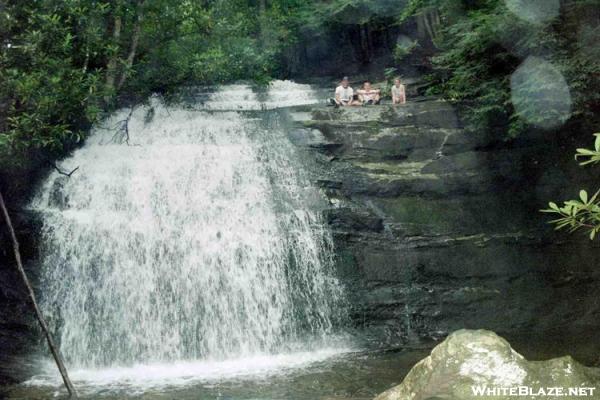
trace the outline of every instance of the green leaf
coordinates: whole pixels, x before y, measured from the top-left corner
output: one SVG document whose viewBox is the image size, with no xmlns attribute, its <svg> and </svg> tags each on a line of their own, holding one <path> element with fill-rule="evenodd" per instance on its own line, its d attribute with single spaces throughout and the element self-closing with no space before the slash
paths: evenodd
<svg viewBox="0 0 600 400">
<path fill-rule="evenodd" d="M 597 189 L 599 190 L 595 193 L 594 194 L 590 200 L 590 204 L 591 203 L 595 202 L 598 197 L 599 194 L 600 196 L 600 189 Z"/>
<path fill-rule="evenodd" d="M 587 204 L 588 199 L 588 195 L 586 191 L 585 190 L 581 190 L 580 193 L 580 197 L 583 203 L 586 204 Z"/>
</svg>

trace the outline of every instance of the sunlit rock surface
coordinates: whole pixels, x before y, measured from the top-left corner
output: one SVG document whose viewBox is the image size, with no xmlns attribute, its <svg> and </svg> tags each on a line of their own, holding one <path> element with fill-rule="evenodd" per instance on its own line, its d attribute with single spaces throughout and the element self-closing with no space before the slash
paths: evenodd
<svg viewBox="0 0 600 400">
<path fill-rule="evenodd" d="M 431 355 L 416 364 L 401 384 L 377 396 L 375 400 L 414 400 L 437 399 L 470 400 L 484 397 L 497 400 L 515 398 L 510 396 L 509 388 L 523 388 L 533 394 L 548 388 L 588 388 L 598 387 L 600 383 L 600 370 L 584 367 L 569 356 L 557 358 L 546 361 L 529 361 L 514 350 L 506 340 L 492 332 L 483 330 L 460 330 L 451 334 L 447 339 L 432 350 Z M 546 395 L 545 399 L 576 398 L 562 395 Z M 483 397 L 478 390 L 497 390 Z M 585 398 L 600 398 L 597 390 L 591 394 Z M 533 398 L 522 394 L 519 398 Z"/>
</svg>

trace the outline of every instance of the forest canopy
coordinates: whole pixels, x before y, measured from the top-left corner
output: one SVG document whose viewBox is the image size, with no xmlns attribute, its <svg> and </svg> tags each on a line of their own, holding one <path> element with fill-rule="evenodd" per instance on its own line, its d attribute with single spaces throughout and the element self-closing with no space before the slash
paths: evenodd
<svg viewBox="0 0 600 400">
<path fill-rule="evenodd" d="M 90 125 L 100 117 L 101 113 L 115 106 L 119 98 L 146 96 L 154 92 L 167 93 L 182 84 L 212 84 L 240 79 L 265 80 L 277 74 L 280 63 L 276 59 L 291 40 L 288 17 L 293 3 L 261 1 L 257 4 L 239 0 L 201 1 L 128 0 L 106 2 L 87 0 L 41 0 L 33 2 L 7 1 L 0 11 L 0 33 L 2 40 L 0 59 L 0 156 L 2 161 L 28 162 L 30 157 L 58 157 L 79 142 Z"/>
<path fill-rule="evenodd" d="M 550 0 L 546 1 L 498 0 L 461 1 L 445 0 L 411 0 L 401 18 L 418 17 L 426 21 L 436 51 L 430 58 L 433 70 L 429 94 L 439 94 L 464 106 L 466 119 L 476 128 L 500 127 L 507 137 L 514 137 L 531 126 L 554 128 L 561 126 L 570 118 L 592 120 L 600 104 L 600 64 L 597 60 L 600 55 L 600 2 L 596 0 Z"/>
<path fill-rule="evenodd" d="M 551 130 L 570 121 L 593 122 L 600 102 L 599 74 L 600 0 L 231 0 L 174 1 L 170 0 L 46 0 L 28 1 L 7 0 L 0 5 L 0 170 L 29 169 L 64 156 L 82 141 L 90 126 L 113 108 L 146 98 L 153 93 L 172 95 L 182 86 L 207 85 L 243 80 L 265 83 L 274 78 L 296 78 L 326 75 L 331 80 L 347 74 L 367 73 L 374 78 L 417 75 L 427 77 L 420 94 L 439 95 L 457 104 L 474 131 L 497 131 L 500 139 L 512 138 L 532 126 Z M 549 104 L 547 92 L 557 93 Z"/>
</svg>

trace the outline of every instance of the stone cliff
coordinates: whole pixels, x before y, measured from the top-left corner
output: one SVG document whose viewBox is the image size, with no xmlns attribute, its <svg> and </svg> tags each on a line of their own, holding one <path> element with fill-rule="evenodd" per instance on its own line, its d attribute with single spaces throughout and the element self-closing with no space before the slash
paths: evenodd
<svg viewBox="0 0 600 400">
<path fill-rule="evenodd" d="M 586 238 L 555 232 L 547 225 L 548 217 L 538 212 L 550 201 L 572 197 L 580 187 L 592 190 L 597 184 L 594 176 L 578 167 L 571 157 L 579 139 L 570 133 L 535 132 L 513 141 L 498 140 L 499 135 L 467 131 L 451 105 L 437 99 L 420 99 L 399 107 L 379 106 L 338 109 L 331 108 L 295 109 L 289 116 L 297 124 L 291 139 L 316 162 L 315 177 L 326 193 L 331 205 L 325 212 L 333 230 L 340 273 L 349 290 L 354 324 L 385 345 L 406 343 L 416 338 L 440 338 L 459 328 L 483 328 L 514 336 L 558 335 L 582 342 L 590 339 L 600 324 L 600 303 L 597 298 L 600 287 L 600 247 Z"/>
</svg>

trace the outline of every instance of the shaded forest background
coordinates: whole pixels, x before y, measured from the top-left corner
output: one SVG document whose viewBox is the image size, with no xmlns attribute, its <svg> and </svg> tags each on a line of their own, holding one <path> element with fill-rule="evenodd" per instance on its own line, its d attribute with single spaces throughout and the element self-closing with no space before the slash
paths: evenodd
<svg viewBox="0 0 600 400">
<path fill-rule="evenodd" d="M 523 131 L 557 118 L 574 129 L 592 129 L 597 126 L 597 113 L 600 103 L 600 0 L 541 0 L 529 2 L 535 7 L 521 8 L 525 0 L 113 0 L 42 0 L 32 1 L 8 0 L 0 3 L 0 182 L 3 189 L 18 196 L 43 167 L 50 167 L 82 142 L 90 126 L 116 107 L 143 100 L 153 93 L 175 100 L 181 86 L 208 85 L 243 80 L 265 84 L 272 79 L 338 78 L 348 74 L 364 74 L 383 81 L 398 75 L 406 77 L 425 76 L 425 82 L 418 87 L 421 94 L 439 95 L 459 105 L 464 117 L 475 132 L 494 130 L 502 141 L 516 137 Z M 538 72 L 542 77 L 556 76 L 569 86 L 569 115 L 556 117 L 554 105 L 525 102 L 517 105 L 511 94 L 511 77 L 528 56 L 544 60 Z M 552 82 L 531 80 L 523 89 L 529 100 L 541 92 L 555 89 Z M 528 106 L 538 111 L 527 114 Z"/>
</svg>

